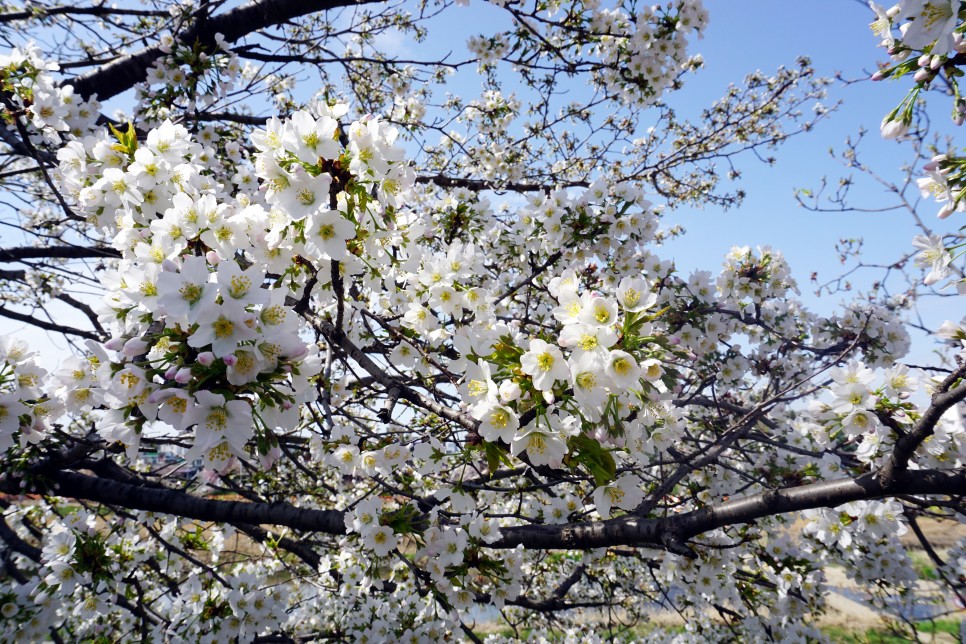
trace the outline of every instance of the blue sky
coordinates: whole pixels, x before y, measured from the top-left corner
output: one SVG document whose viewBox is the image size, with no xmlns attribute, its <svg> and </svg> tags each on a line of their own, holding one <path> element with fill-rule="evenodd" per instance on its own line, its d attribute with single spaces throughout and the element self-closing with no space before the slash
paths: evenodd
<svg viewBox="0 0 966 644">
<path fill-rule="evenodd" d="M 806 278 L 813 269 L 830 278 L 838 264 L 834 244 L 841 237 L 864 237 L 871 258 L 889 260 L 904 252 L 914 232 L 907 215 L 883 213 L 812 214 L 798 207 L 793 195 L 796 188 L 818 188 L 823 174 L 834 181 L 848 172 L 829 157 L 829 147 L 841 148 L 844 140 L 864 127 L 870 130 L 863 147 L 876 170 L 886 177 L 899 177 L 898 168 L 909 156 L 907 147 L 898 142 L 880 140 L 877 129 L 883 115 L 901 99 L 909 85 L 902 81 L 862 82 L 831 85 L 828 106 L 841 99 L 844 104 L 811 132 L 787 141 L 775 153 L 777 164 L 766 167 L 749 156 L 743 159 L 741 183 L 748 195 L 741 207 L 724 213 L 716 208 L 678 210 L 670 220 L 686 226 L 688 234 L 679 242 L 670 245 L 682 266 L 691 266 L 692 261 L 725 253 L 732 244 L 767 244 L 782 249 L 795 271 Z M 887 59 L 868 28 L 870 11 L 858 3 L 844 0 L 812 0 L 805 11 L 803 3 L 757 0 L 709 0 L 710 23 L 705 38 L 692 47 L 704 55 L 706 66 L 672 102 L 704 105 L 723 93 L 729 82 L 737 82 L 747 73 L 758 70 L 768 73 L 781 65 L 791 66 L 799 54 L 810 57 L 818 74 L 832 77 L 839 70 L 845 78 L 862 79 L 875 69 L 875 62 Z M 860 180 L 855 189 L 855 204 L 867 207 L 883 204 L 883 189 Z M 934 97 L 932 111 L 945 117 L 946 105 L 942 97 Z M 934 209 L 930 203 L 922 207 L 932 218 Z"/>
<path fill-rule="evenodd" d="M 776 151 L 777 164 L 769 167 L 750 157 L 743 159 L 741 184 L 748 194 L 741 207 L 724 212 L 715 207 L 678 209 L 666 221 L 683 225 L 689 233 L 667 245 L 661 254 L 674 258 L 679 268 L 687 270 L 698 268 L 717 270 L 720 258 L 734 245 L 769 245 L 783 251 L 801 287 L 803 298 L 815 310 L 826 313 L 846 298 L 840 295 L 818 300 L 812 296 L 808 275 L 817 270 L 822 282 L 843 272 L 834 244 L 841 238 L 863 238 L 865 262 L 890 263 L 911 249 L 911 239 L 917 232 L 908 212 L 862 213 L 811 213 L 798 206 L 793 195 L 796 188 L 818 188 L 824 174 L 833 184 L 851 172 L 856 181 L 852 192 L 854 205 L 872 209 L 889 201 L 882 187 L 833 161 L 828 153 L 830 146 L 840 149 L 847 136 L 854 136 L 863 127 L 869 130 L 861 149 L 869 166 L 886 180 L 899 180 L 903 176 L 899 168 L 912 157 L 907 143 L 881 140 L 878 130 L 882 117 L 901 100 L 912 83 L 906 80 L 874 82 L 862 80 L 851 84 L 837 83 L 830 87 L 829 105 L 840 99 L 843 105 L 811 132 L 789 140 Z M 799 54 L 810 57 L 818 74 L 832 76 L 839 71 L 845 79 L 867 79 L 879 61 L 888 60 L 868 27 L 873 14 L 865 5 L 847 0 L 812 0 L 807 3 L 772 0 L 705 0 L 711 18 L 704 39 L 694 42 L 692 50 L 703 54 L 706 65 L 671 102 L 676 106 L 689 103 L 702 107 L 722 94 L 727 86 L 753 70 L 772 71 L 780 65 L 792 65 Z M 961 297 L 920 301 L 923 317 L 936 324 L 945 319 L 958 319 L 965 313 Z M 951 102 L 938 94 L 929 97 L 928 109 L 934 126 L 942 132 L 959 133 L 948 117 Z M 938 207 L 929 199 L 918 206 L 919 215 L 938 230 L 951 231 L 964 222 L 934 218 Z M 925 360 L 933 344 L 920 338 L 913 346 L 917 359 Z M 855 284 L 866 286 L 882 273 L 871 270 L 855 275 Z"/>
</svg>

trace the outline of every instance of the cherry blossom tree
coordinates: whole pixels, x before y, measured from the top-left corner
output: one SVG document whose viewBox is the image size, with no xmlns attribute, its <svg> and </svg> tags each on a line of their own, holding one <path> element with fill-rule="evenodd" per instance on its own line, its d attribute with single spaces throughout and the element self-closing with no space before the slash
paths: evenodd
<svg viewBox="0 0 966 644">
<path fill-rule="evenodd" d="M 918 524 L 925 517 L 963 518 L 966 434 L 951 410 L 966 398 L 965 322 L 950 321 L 935 332 L 948 351 L 946 363 L 916 369 L 903 362 L 910 340 L 902 308 L 861 298 L 828 317 L 808 311 L 781 251 L 737 246 L 710 270 L 681 275 L 660 244 L 678 232 L 662 224 L 662 209 L 689 203 L 739 204 L 744 193 L 730 184 L 744 155 L 767 160 L 775 147 L 822 119 L 826 80 L 815 78 L 808 61 L 748 77 L 690 123 L 673 110 L 674 93 L 702 63 L 691 50 L 709 19 L 700 0 L 672 0 L 662 5 L 519 2 L 483 3 L 265 0 L 241 3 L 149 1 L 119 5 L 33 2 L 0 10 L 4 198 L 0 317 L 66 337 L 75 351 L 58 366 L 43 364 L 23 339 L 0 338 L 1 633 L 29 641 L 495 641 L 547 637 L 583 642 L 648 634 L 653 640 L 809 640 L 822 637 L 811 621 L 824 610 L 826 566 L 841 565 L 885 606 L 914 599 L 915 574 L 900 535 L 917 534 L 949 593 L 963 592 L 966 543 L 939 556 Z M 904 1 L 894 10 L 875 8 L 875 28 L 896 61 L 878 75 L 916 73 L 915 93 L 884 120 L 883 135 L 901 137 L 913 121 L 921 86 L 946 77 L 958 110 L 959 2 Z M 917 237 L 926 289 L 963 282 L 956 238 Z M 962 203 L 961 162 L 950 152 L 928 166 L 927 189 L 946 200 L 940 215 L 957 217 Z M 459 44 L 444 36 L 469 15 L 488 31 Z M 661 608 L 682 614 L 685 633 L 644 625 Z M 386 48 L 399 36 L 421 43 L 413 60 Z M 503 630 L 484 636 L 482 622 L 498 622 Z"/>
</svg>

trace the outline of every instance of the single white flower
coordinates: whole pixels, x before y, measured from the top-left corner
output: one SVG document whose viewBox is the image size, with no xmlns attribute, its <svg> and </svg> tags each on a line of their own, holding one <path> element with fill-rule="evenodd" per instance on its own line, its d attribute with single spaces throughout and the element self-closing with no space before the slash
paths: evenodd
<svg viewBox="0 0 966 644">
<path fill-rule="evenodd" d="M 913 246 L 921 250 L 915 259 L 917 266 L 930 270 L 924 280 L 924 285 L 931 285 L 951 275 L 953 271 L 949 265 L 952 261 L 952 257 L 943 244 L 941 236 L 928 236 L 918 235 L 913 240 Z"/>
<path fill-rule="evenodd" d="M 604 486 L 598 487 L 593 494 L 593 500 L 599 514 L 603 517 L 608 518 L 612 516 L 612 511 L 614 507 L 629 511 L 637 507 L 643 499 L 644 495 L 639 486 L 639 481 L 637 477 L 631 474 L 626 474 L 616 480 Z"/>
<path fill-rule="evenodd" d="M 535 427 L 514 437 L 511 443 L 511 453 L 516 456 L 525 451 L 530 463 L 535 466 L 546 465 L 555 468 L 561 467 L 563 459 L 567 452 L 567 444 L 562 435 Z"/>
<path fill-rule="evenodd" d="M 639 379 L 641 376 L 641 369 L 633 356 L 626 352 L 619 350 L 611 350 L 606 363 L 606 374 L 613 380 L 615 385 L 621 389 L 630 389 L 639 387 Z"/>
<path fill-rule="evenodd" d="M 569 376 L 569 369 L 560 350 L 544 341 L 539 339 L 530 340 L 529 350 L 521 356 L 521 370 L 532 377 L 534 386 L 541 391 L 551 391 L 556 380 L 567 380 Z"/>
<path fill-rule="evenodd" d="M 921 50 L 932 44 L 931 54 L 946 54 L 954 48 L 953 33 L 958 23 L 960 0 L 902 0 L 896 22 L 911 21 L 900 25 L 903 45 L 914 49 Z"/>
<path fill-rule="evenodd" d="M 398 538 L 390 527 L 384 526 L 379 526 L 368 532 L 363 538 L 363 545 L 374 552 L 376 556 L 383 557 L 387 556 L 398 545 Z"/>
</svg>

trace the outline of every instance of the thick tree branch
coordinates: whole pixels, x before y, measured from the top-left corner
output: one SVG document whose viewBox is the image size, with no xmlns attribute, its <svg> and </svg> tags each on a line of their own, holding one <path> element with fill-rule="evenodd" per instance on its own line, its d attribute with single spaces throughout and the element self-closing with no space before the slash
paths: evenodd
<svg viewBox="0 0 966 644">
<path fill-rule="evenodd" d="M 383 0 L 254 0 L 227 12 L 194 22 L 177 36 L 184 43 L 214 43 L 216 33 L 222 34 L 227 42 L 233 42 L 260 29 L 281 24 L 298 17 L 339 7 L 356 6 L 378 2 Z M 118 59 L 66 82 L 73 85 L 76 93 L 87 99 L 95 94 L 102 101 L 126 91 L 146 79 L 147 71 L 155 61 L 165 55 L 160 45 L 155 45 Z"/>
<path fill-rule="evenodd" d="M 64 5 L 66 6 L 48 7 L 37 6 L 29 10 L 0 13 L 0 23 L 4 23 L 35 18 L 42 18 L 63 15 L 86 15 L 102 17 L 110 17 L 122 15 L 144 17 L 161 17 L 170 16 L 169 12 L 160 10 L 144 10 L 120 8 L 108 5 L 83 7 Z"/>
<path fill-rule="evenodd" d="M 957 403 L 966 400 L 966 362 L 943 380 L 932 397 L 931 403 L 910 432 L 898 439 L 889 459 L 881 469 L 879 475 L 883 485 L 888 488 L 908 467 L 909 462 L 917 448 L 933 433 L 936 425 L 945 412 Z"/>
<path fill-rule="evenodd" d="M 341 535 L 346 532 L 342 512 L 299 508 L 286 503 L 253 503 L 199 498 L 178 490 L 134 485 L 129 483 L 67 471 L 44 471 L 42 476 L 49 486 L 44 492 L 69 498 L 82 499 L 140 510 L 164 513 L 206 521 L 253 524 L 284 525 L 295 529 Z M 0 490 L 13 494 L 20 494 L 19 479 L 11 477 L 0 483 Z"/>
<path fill-rule="evenodd" d="M 657 519 L 626 516 L 606 521 L 547 526 L 523 526 L 503 529 L 501 539 L 491 547 L 514 547 L 520 544 L 527 548 L 552 549 L 588 549 L 620 545 L 662 547 L 674 552 L 688 539 L 711 530 L 726 526 L 747 523 L 764 517 L 821 507 L 835 507 L 852 501 L 876 499 L 901 494 L 966 495 L 966 470 L 919 470 L 903 472 L 890 489 L 886 489 L 874 472 L 855 479 L 842 479 L 759 493 L 680 515 Z"/>
<path fill-rule="evenodd" d="M 888 490 L 873 472 L 857 478 L 825 481 L 797 487 L 768 491 L 679 515 L 655 519 L 647 519 L 629 515 L 611 520 L 557 525 L 536 525 L 503 528 L 501 539 L 486 547 L 509 548 L 521 545 L 529 549 L 588 549 L 623 545 L 658 547 L 682 554 L 690 553 L 684 542 L 698 535 L 724 526 L 748 523 L 764 517 L 821 507 L 835 507 L 852 501 L 876 499 L 899 494 L 966 495 L 966 470 L 916 470 L 904 472 Z M 338 535 L 346 534 L 342 511 L 299 508 L 286 503 L 261 503 L 203 499 L 178 490 L 143 486 L 67 471 L 46 471 L 42 477 L 48 484 L 47 493 L 207 521 L 285 526 L 294 529 Z M 21 494 L 19 478 L 9 477 L 0 484 L 0 491 Z"/>
<path fill-rule="evenodd" d="M 95 258 L 121 258 L 120 252 L 110 247 L 53 246 L 52 246 L 50 247 L 17 247 L 4 249 L 0 248 L 0 262 L 16 262 L 35 259 L 72 259 Z"/>
</svg>

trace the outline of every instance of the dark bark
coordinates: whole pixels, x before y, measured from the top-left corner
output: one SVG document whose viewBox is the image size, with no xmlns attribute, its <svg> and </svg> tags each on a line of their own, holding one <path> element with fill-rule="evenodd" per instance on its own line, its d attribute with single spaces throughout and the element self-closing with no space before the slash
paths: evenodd
<svg viewBox="0 0 966 644">
<path fill-rule="evenodd" d="M 623 545 L 661 548 L 689 556 L 686 541 L 705 532 L 730 525 L 746 524 L 764 517 L 821 507 L 835 507 L 853 501 L 914 494 L 966 496 L 966 470 L 915 470 L 905 472 L 887 489 L 875 472 L 853 479 L 841 479 L 764 492 L 675 516 L 651 519 L 629 515 L 611 520 L 546 526 L 540 525 L 503 528 L 500 539 L 490 548 L 511 548 L 521 544 L 528 549 L 590 549 Z M 206 521 L 285 526 L 293 529 L 339 535 L 346 534 L 342 511 L 299 508 L 286 503 L 266 503 L 227 501 L 199 498 L 178 490 L 134 484 L 67 471 L 47 471 L 39 478 L 47 482 L 44 492 L 54 495 L 93 501 L 139 510 L 165 513 Z M 1 491 L 20 494 L 20 480 L 10 476 L 0 486 Z"/>
<path fill-rule="evenodd" d="M 4 249 L 0 248 L 0 263 L 7 262 L 17 262 L 25 260 L 42 259 L 73 259 L 96 258 L 121 258 L 120 252 L 110 247 L 53 246 L 52 246 L 50 247 L 17 247 Z"/>
<path fill-rule="evenodd" d="M 156 487 L 141 486 L 68 471 L 56 471 L 45 474 L 44 478 L 48 486 L 44 491 L 49 494 L 110 504 L 137 510 L 166 513 L 200 520 L 235 523 L 282 525 L 296 529 L 333 534 L 345 534 L 342 511 L 320 510 L 299 508 L 286 503 L 256 503 L 199 498 L 178 490 Z M 5 492 L 16 493 L 19 482 L 8 479 L 0 487 Z"/>
<path fill-rule="evenodd" d="M 680 515 L 658 519 L 650 519 L 628 516 L 605 521 L 562 525 L 503 528 L 501 539 L 492 547 L 514 547 L 521 544 L 527 548 L 552 549 L 590 549 L 619 545 L 661 547 L 672 551 L 681 547 L 686 540 L 708 531 L 725 526 L 748 523 L 764 517 L 820 507 L 835 507 L 852 501 L 877 499 L 902 494 L 920 494 L 966 496 L 966 470 L 917 470 L 905 472 L 888 490 L 873 472 L 854 479 L 841 479 L 756 494 Z"/>
<path fill-rule="evenodd" d="M 241 6 L 217 15 L 194 21 L 184 30 L 177 35 L 180 41 L 187 43 L 201 42 L 207 44 L 215 43 L 215 34 L 221 33 L 227 42 L 234 42 L 247 35 L 263 28 L 278 25 L 298 17 L 341 7 L 358 6 L 383 0 L 254 0 Z M 144 81 L 148 70 L 156 60 L 165 55 L 160 46 L 155 45 L 118 59 L 73 79 L 66 80 L 64 84 L 73 84 L 76 93 L 86 98 L 96 94 L 102 101 L 117 95 Z"/>
<path fill-rule="evenodd" d="M 932 397 L 931 403 L 910 432 L 898 439 L 889 460 L 883 467 L 880 474 L 883 484 L 887 487 L 907 470 L 909 461 L 918 447 L 933 434 L 936 425 L 944 413 L 954 405 L 966 398 L 966 364 L 962 364 L 941 383 Z"/>
</svg>

